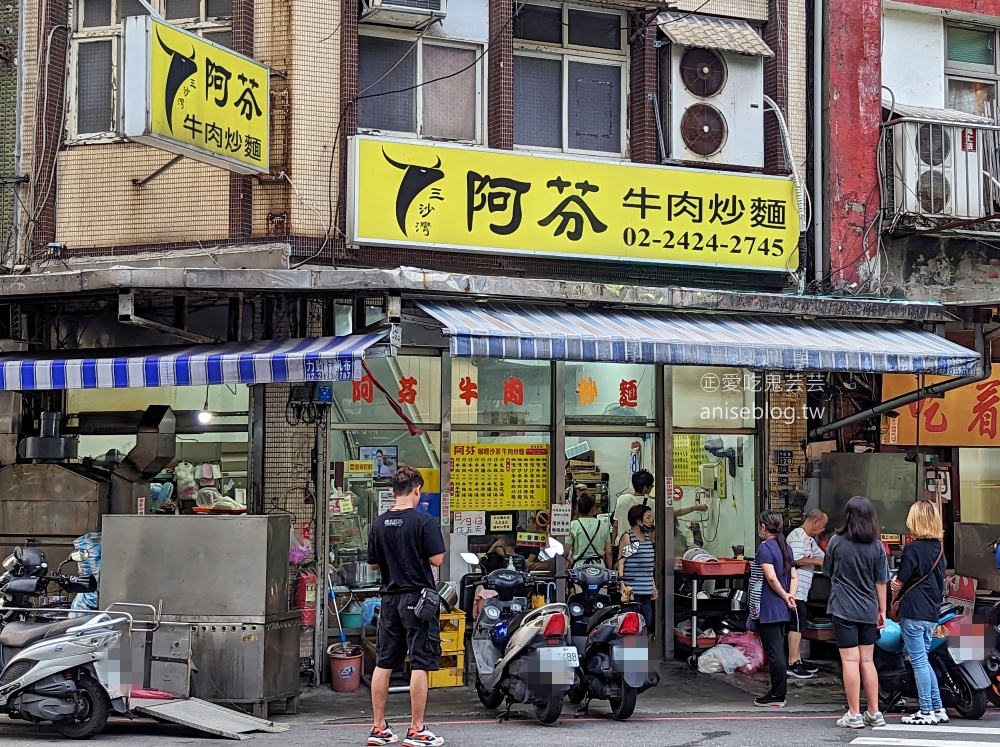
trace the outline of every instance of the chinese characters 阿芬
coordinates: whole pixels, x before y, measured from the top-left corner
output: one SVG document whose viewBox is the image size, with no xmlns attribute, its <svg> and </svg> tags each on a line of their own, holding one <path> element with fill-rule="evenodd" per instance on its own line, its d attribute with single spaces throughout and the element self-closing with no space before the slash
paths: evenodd
<svg viewBox="0 0 1000 747">
<path fill-rule="evenodd" d="M 575 184 L 575 188 L 580 191 L 580 195 L 569 195 L 564 198 L 549 215 L 539 221 L 539 225 L 546 227 L 559 218 L 560 222 L 555 231 L 554 236 L 560 236 L 564 234 L 572 241 L 578 241 L 582 238 L 585 218 L 589 221 L 591 229 L 596 233 L 602 233 L 607 230 L 608 226 L 599 220 L 593 211 L 583 199 L 587 194 L 599 192 L 599 188 L 585 180 Z M 558 176 L 553 180 L 547 181 L 547 187 L 557 189 L 560 196 L 572 184 Z M 573 227 L 566 231 L 572 221 Z M 575 206 L 576 210 L 571 210 L 570 206 Z"/>
<path fill-rule="evenodd" d="M 255 90 L 259 88 L 259 84 L 256 80 L 241 73 L 238 77 L 239 82 L 244 85 L 244 90 L 234 105 L 248 121 L 252 121 L 253 118 L 262 116 L 262 111 L 256 99 Z"/>
<path fill-rule="evenodd" d="M 490 223 L 490 230 L 497 235 L 510 235 L 520 227 L 522 216 L 521 197 L 531 189 L 530 183 L 502 177 L 495 178 L 469 171 L 467 175 L 467 215 L 468 231 L 472 231 L 475 213 L 485 209 L 492 213 L 510 214 L 507 224 Z"/>
<path fill-rule="evenodd" d="M 216 63 L 210 59 L 206 57 L 206 100 L 209 99 L 213 91 L 219 94 L 215 99 L 215 103 L 222 108 L 227 104 L 229 96 L 229 82 L 232 77 L 232 73 L 224 67 Z"/>
</svg>

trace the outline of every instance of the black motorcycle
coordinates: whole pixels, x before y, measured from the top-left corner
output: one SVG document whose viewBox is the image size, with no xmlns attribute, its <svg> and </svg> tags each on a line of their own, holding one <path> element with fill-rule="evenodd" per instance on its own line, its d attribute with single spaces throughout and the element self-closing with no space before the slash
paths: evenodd
<svg viewBox="0 0 1000 747">
<path fill-rule="evenodd" d="M 957 661 L 949 648 L 947 637 L 936 637 L 933 642 L 928 656 L 934 675 L 937 679 L 944 708 L 954 708 L 963 719 L 980 719 L 986 713 L 987 697 L 991 684 L 982 661 Z M 897 626 L 886 627 L 874 649 L 874 660 L 878 672 L 880 691 L 886 710 L 890 710 L 901 702 L 904 697 L 916 698 L 918 694 L 913 670 L 905 651 L 904 642 Z M 953 605 L 945 605 L 941 608 L 938 625 L 942 626 L 961 615 L 961 610 Z"/>
<path fill-rule="evenodd" d="M 646 623 L 641 605 L 634 602 L 615 604 L 606 592 L 617 587 L 618 573 L 599 566 L 583 566 L 567 571 L 568 581 L 582 590 L 568 598 L 572 640 L 579 653 L 582 675 L 568 696 L 573 704 L 585 701 L 584 712 L 592 699 L 609 700 L 615 719 L 626 720 L 632 715 L 636 706 L 637 695 L 656 684 L 659 676 L 650 672 Z"/>
</svg>

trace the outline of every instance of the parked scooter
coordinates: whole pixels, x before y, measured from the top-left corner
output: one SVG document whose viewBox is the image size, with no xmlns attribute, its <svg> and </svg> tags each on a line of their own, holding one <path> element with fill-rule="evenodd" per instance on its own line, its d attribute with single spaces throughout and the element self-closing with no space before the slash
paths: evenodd
<svg viewBox="0 0 1000 747">
<path fill-rule="evenodd" d="M 994 705 L 1000 707 L 1000 601 L 992 607 L 990 614 L 988 624 L 993 637 L 993 647 L 983 663 L 990 681 L 990 686 L 987 692 L 987 698 Z"/>
<path fill-rule="evenodd" d="M 584 713 L 592 699 L 609 700 L 614 718 L 625 721 L 633 714 L 638 694 L 655 685 L 659 675 L 651 675 L 648 658 L 648 638 L 642 605 L 631 602 L 616 605 L 602 589 L 610 590 L 618 584 L 618 573 L 599 566 L 584 566 L 567 571 L 568 582 L 581 588 L 581 592 L 571 595 L 567 602 L 570 614 L 572 640 L 583 662 L 580 682 L 568 693 L 571 703 L 585 702 Z"/>
<path fill-rule="evenodd" d="M 570 645 L 567 604 L 553 603 L 531 610 L 529 600 L 537 580 L 527 572 L 511 569 L 498 569 L 484 576 L 478 585 L 497 593 L 497 597 L 486 599 L 474 625 L 472 644 L 477 670 L 475 687 L 481 702 L 486 708 L 497 709 L 506 699 L 507 709 L 499 721 L 508 719 L 513 703 L 531 704 L 539 721 L 544 724 L 554 723 L 561 715 L 564 695 L 576 684 L 579 659 L 577 649 Z M 562 553 L 562 545 L 551 539 L 547 551 L 550 555 Z M 462 553 L 463 559 L 471 565 L 479 565 L 479 557 L 471 553 Z"/>
<path fill-rule="evenodd" d="M 958 661 L 948 645 L 947 635 L 933 639 L 929 656 L 929 661 L 938 683 L 944 707 L 955 709 L 963 719 L 980 719 L 985 714 L 987 705 L 987 693 L 990 688 L 990 680 L 981 661 Z M 875 662 L 878 673 L 881 693 L 886 709 L 891 709 L 905 697 L 917 698 L 916 682 L 911 664 L 905 654 L 905 644 L 898 625 L 888 620 L 875 648 Z M 944 605 L 941 609 L 938 623 L 939 629 L 961 615 L 961 609 L 952 605 Z"/>
<path fill-rule="evenodd" d="M 129 713 L 122 693 L 110 684 L 108 669 L 109 650 L 117 646 L 121 636 L 120 627 L 128 624 L 130 618 L 103 613 L 85 618 L 64 619 L 54 622 L 26 621 L 33 615 L 24 611 L 54 583 L 69 594 L 96 591 L 96 580 L 93 576 L 74 577 L 61 574 L 47 575 L 44 554 L 36 548 L 26 547 L 18 549 L 2 563 L 6 571 L 0 579 L 0 599 L 5 603 L 0 609 L 0 713 L 34 723 L 51 722 L 62 736 L 77 739 L 89 739 L 103 730 L 112 710 L 122 714 Z"/>
</svg>

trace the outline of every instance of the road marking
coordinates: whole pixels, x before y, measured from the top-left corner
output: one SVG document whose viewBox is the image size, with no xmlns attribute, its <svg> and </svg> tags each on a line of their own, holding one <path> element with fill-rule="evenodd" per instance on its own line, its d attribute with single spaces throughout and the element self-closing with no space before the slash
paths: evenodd
<svg viewBox="0 0 1000 747">
<path fill-rule="evenodd" d="M 742 715 L 717 715 L 707 714 L 700 716 L 634 716 L 627 721 L 631 723 L 706 721 L 751 721 L 756 722 L 772 720 L 781 721 L 835 720 L 836 714 L 817 715 L 795 714 L 766 716 L 755 712 Z M 497 716 L 485 719 L 472 717 L 468 718 L 447 717 L 446 719 L 437 719 L 428 715 L 426 719 L 431 726 L 457 725 L 498 724 Z M 611 714 L 596 716 L 577 717 L 565 710 L 559 721 L 565 724 L 576 722 L 612 722 Z M 318 726 L 333 727 L 371 727 L 371 721 L 357 722 L 343 722 L 332 720 L 327 720 L 314 724 Z M 512 722 L 530 722 L 536 720 L 529 710 L 512 711 Z M 410 715 L 406 714 L 401 716 L 390 716 L 390 720 L 397 723 L 410 720 Z"/>
<path fill-rule="evenodd" d="M 960 734 L 961 733 L 972 735 L 1000 735 L 1000 728 L 994 727 L 972 726 L 960 726 L 952 724 L 926 725 L 910 725 L 902 724 L 890 724 L 884 727 L 877 727 L 872 730 L 876 732 L 891 731 L 916 731 L 934 733 Z"/>
<path fill-rule="evenodd" d="M 852 741 L 851 745 L 867 745 L 879 747 L 889 747 L 893 746 L 902 747 L 981 747 L 997 743 L 984 741 L 956 741 L 936 739 L 914 739 L 883 737 L 861 737 Z"/>
</svg>

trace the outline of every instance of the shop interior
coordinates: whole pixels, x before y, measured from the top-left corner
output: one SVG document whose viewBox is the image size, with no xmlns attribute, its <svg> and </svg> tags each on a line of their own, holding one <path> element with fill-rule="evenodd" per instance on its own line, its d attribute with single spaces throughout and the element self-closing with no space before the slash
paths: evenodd
<svg viewBox="0 0 1000 747">
<path fill-rule="evenodd" d="M 674 367 L 658 374 L 656 366 L 639 364 L 567 363 L 563 367 L 561 392 L 554 396 L 555 366 L 548 361 L 445 360 L 452 396 L 444 414 L 441 400 L 442 358 L 423 349 L 416 354 L 369 361 L 373 378 L 391 397 L 366 381 L 335 383 L 329 450 L 331 483 L 329 524 L 330 578 L 338 598 L 330 617 L 331 635 L 338 624 L 349 633 L 363 633 L 362 611 L 365 600 L 377 594 L 379 575 L 367 568 L 365 552 L 369 522 L 393 503 L 388 479 L 400 465 L 420 469 L 425 481 L 423 510 L 442 520 L 449 543 L 448 581 L 455 582 L 471 570 L 460 554 L 476 552 L 486 570 L 523 563 L 526 569 L 545 574 L 552 565 L 537 559 L 549 533 L 558 533 L 550 513 L 556 484 L 563 486 L 576 518 L 576 498 L 585 490 L 597 499 L 600 514 L 609 520 L 619 496 L 630 491 L 630 475 L 643 468 L 657 475 L 656 446 L 663 430 L 657 420 L 657 381 L 670 390 L 674 464 L 672 484 L 653 486 L 654 503 L 668 490 L 675 509 L 705 507 L 677 518 L 674 529 L 676 563 L 689 550 L 700 547 L 716 558 L 731 558 L 754 552 L 759 501 L 760 449 L 756 378 L 740 369 Z M 560 407 L 565 413 L 566 472 L 562 481 L 553 474 L 554 416 Z M 443 461 L 453 489 L 442 507 L 441 489 Z M 450 425 L 450 454 L 442 454 L 442 419 Z"/>
<path fill-rule="evenodd" d="M 137 440 L 135 424 L 150 405 L 166 405 L 172 408 L 176 421 L 176 439 L 175 458 L 150 479 L 149 513 L 246 513 L 248 487 L 248 438 L 249 388 L 244 385 L 212 385 L 203 387 L 165 387 L 142 389 L 111 389 L 67 390 L 65 432 L 78 435 L 78 456 L 105 468 L 112 468 L 132 450 Z"/>
</svg>

